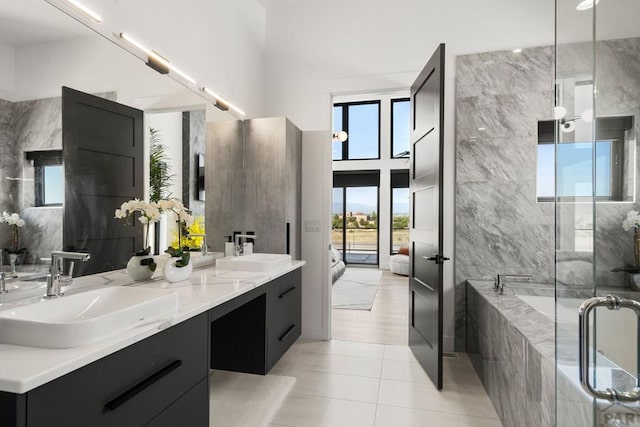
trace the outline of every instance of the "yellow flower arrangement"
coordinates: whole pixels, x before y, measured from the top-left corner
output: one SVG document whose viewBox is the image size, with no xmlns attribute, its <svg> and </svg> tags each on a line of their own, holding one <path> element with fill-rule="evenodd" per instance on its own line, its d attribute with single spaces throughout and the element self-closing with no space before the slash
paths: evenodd
<svg viewBox="0 0 640 427">
<path fill-rule="evenodd" d="M 171 246 L 175 248 L 182 247 L 187 247 L 191 249 L 200 249 L 203 242 L 203 237 L 195 237 L 191 238 L 185 236 L 195 234 L 205 234 L 204 216 L 200 216 L 196 217 L 192 225 L 185 227 L 186 232 L 181 235 L 180 246 L 178 243 L 178 233 L 176 232 L 173 237 L 173 242 L 172 240 Z"/>
</svg>

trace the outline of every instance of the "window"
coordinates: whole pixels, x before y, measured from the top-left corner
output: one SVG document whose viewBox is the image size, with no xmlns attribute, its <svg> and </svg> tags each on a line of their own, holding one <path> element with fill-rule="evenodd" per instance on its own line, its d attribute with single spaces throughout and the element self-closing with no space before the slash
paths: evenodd
<svg viewBox="0 0 640 427">
<path fill-rule="evenodd" d="M 391 170 L 391 254 L 397 253 L 400 247 L 409 245 L 409 203 L 410 199 L 409 188 L 409 170 Z"/>
<path fill-rule="evenodd" d="M 348 133 L 348 139 L 344 142 L 333 142 L 333 160 L 355 160 L 380 159 L 380 101 L 366 101 L 364 102 L 335 104 L 333 109 L 334 117 L 333 123 L 334 133 L 343 130 Z"/>
<path fill-rule="evenodd" d="M 34 168 L 35 198 L 35 206 L 62 206 L 64 199 L 64 173 L 62 163 L 62 152 L 58 150 L 46 151 L 30 152 L 26 153 L 27 159 L 32 161 Z"/>
<path fill-rule="evenodd" d="M 537 157 L 537 201 L 553 201 L 554 197 L 567 201 L 591 198 L 595 194 L 596 199 L 608 201 L 619 201 L 632 200 L 629 183 L 633 178 L 633 166 L 625 165 L 625 158 L 630 159 L 634 158 L 628 131 L 633 128 L 632 117 L 612 117 L 608 118 L 598 118 L 596 122 L 596 141 L 563 141 L 554 145 L 555 125 L 553 121 L 539 122 Z M 572 137 L 562 132 L 562 138 L 567 139 Z"/>
<path fill-rule="evenodd" d="M 394 158 L 408 157 L 410 148 L 410 114 L 410 102 L 409 98 L 404 98 L 400 99 L 395 99 L 391 100 L 391 156 Z"/>
</svg>

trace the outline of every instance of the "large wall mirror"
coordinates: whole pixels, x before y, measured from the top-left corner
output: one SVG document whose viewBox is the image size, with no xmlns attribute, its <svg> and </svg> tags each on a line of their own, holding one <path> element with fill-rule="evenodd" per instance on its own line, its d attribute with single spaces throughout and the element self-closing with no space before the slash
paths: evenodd
<svg viewBox="0 0 640 427">
<path fill-rule="evenodd" d="M 166 162 L 173 176 L 168 192 L 172 197 L 180 198 L 197 218 L 204 218 L 204 195 L 202 174 L 206 122 L 235 119 L 232 115 L 215 108 L 210 99 L 147 66 L 132 54 L 44 0 L 22 0 L 18 2 L 3 2 L 0 6 L 0 154 L 0 212 L 16 213 L 25 224 L 19 227 L 6 223 L 0 224 L 0 247 L 4 249 L 4 263 L 9 262 L 9 252 L 19 252 L 10 260 L 20 264 L 17 273 L 44 270 L 51 251 L 63 249 L 63 230 L 70 225 L 64 222 L 64 181 L 62 111 L 62 88 L 66 87 L 144 111 L 143 137 L 144 141 L 144 196 L 148 195 L 150 140 L 159 141 L 165 146 Z M 177 10 L 155 17 L 152 10 L 131 14 L 129 2 L 97 1 L 109 5 L 109 24 L 118 25 L 155 42 L 162 41 L 162 30 L 171 27 L 170 19 L 182 19 L 178 16 L 188 11 Z M 105 224 L 111 221 L 116 205 L 109 209 L 95 205 L 74 214 L 78 217 L 105 217 Z M 169 234 L 156 244 L 161 249 L 173 237 Z M 125 265 L 110 265 L 99 270 L 123 268 Z M 105 238 L 110 226 L 99 227 Z"/>
</svg>

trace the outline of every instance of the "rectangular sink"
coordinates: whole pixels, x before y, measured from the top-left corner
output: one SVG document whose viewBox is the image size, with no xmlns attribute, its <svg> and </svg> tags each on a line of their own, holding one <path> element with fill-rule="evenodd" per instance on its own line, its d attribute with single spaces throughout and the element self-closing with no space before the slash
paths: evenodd
<svg viewBox="0 0 640 427">
<path fill-rule="evenodd" d="M 219 258 L 216 262 L 216 267 L 222 270 L 245 271 L 268 272 L 280 269 L 289 266 L 291 263 L 291 256 L 286 254 L 256 253 L 244 256 Z"/>
<path fill-rule="evenodd" d="M 0 343 L 45 348 L 67 348 L 91 344 L 115 335 L 140 324 L 173 316 L 177 311 L 177 295 L 173 292 L 165 290 L 114 286 L 79 293 L 49 300 L 45 300 L 0 311 Z"/>
</svg>

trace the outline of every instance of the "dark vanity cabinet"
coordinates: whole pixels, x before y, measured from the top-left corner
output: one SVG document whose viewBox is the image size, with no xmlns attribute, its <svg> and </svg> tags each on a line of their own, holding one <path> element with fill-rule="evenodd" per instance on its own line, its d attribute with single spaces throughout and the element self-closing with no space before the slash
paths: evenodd
<svg viewBox="0 0 640 427">
<path fill-rule="evenodd" d="M 211 310 L 211 368 L 266 375 L 301 334 L 301 269 L 297 269 Z"/>
<path fill-rule="evenodd" d="M 208 313 L 204 313 L 146 339 L 21 395 L 6 393 L 0 394 L 0 408 L 2 412 L 2 426 L 39 427 L 106 426 L 205 426 L 209 426 L 209 328 Z M 12 418 L 6 425 L 5 413 Z"/>
</svg>

